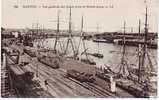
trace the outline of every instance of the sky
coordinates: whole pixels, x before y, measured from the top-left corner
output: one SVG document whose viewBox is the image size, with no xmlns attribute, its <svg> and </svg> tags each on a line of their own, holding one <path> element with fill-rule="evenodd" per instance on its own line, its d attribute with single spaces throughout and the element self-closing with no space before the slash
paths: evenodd
<svg viewBox="0 0 159 100">
<path fill-rule="evenodd" d="M 38 22 L 41 26 L 42 25 L 46 28 L 56 29 L 57 17 L 57 12 L 60 11 L 60 29 L 68 29 L 69 12 L 69 8 L 46 8 L 46 6 L 65 5 L 74 5 L 78 6 L 89 5 L 94 5 L 109 6 L 106 8 L 72 8 L 72 29 L 75 30 L 80 30 L 81 28 L 81 17 L 83 14 L 84 18 L 84 31 L 97 31 L 97 26 L 99 27 L 98 30 L 100 32 L 109 31 L 107 32 L 116 31 L 121 31 L 125 20 L 126 24 L 127 30 L 128 33 L 133 28 L 133 32 L 137 32 L 138 28 L 138 22 L 140 18 L 142 25 L 141 27 L 143 31 L 145 16 L 145 5 L 144 0 L 2 0 L 2 26 L 6 28 L 26 28 L 26 27 L 30 28 L 36 25 L 34 24 Z M 149 31 L 156 32 L 157 32 L 158 23 L 157 16 L 157 10 L 158 0 L 147 0 L 148 11 L 148 15 Z M 29 5 L 36 7 L 35 6 L 38 8 L 23 8 Z"/>
</svg>

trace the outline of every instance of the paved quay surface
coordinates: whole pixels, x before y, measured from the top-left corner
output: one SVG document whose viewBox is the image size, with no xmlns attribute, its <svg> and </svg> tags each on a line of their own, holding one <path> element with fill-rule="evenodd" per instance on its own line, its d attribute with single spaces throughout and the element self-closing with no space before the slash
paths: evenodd
<svg viewBox="0 0 159 100">
<path fill-rule="evenodd" d="M 96 70 L 95 66 L 89 65 L 76 60 L 65 58 L 63 58 L 63 62 L 60 64 L 60 68 L 58 69 L 54 69 L 50 67 L 39 62 L 38 61 L 36 57 L 31 57 L 25 53 L 23 54 L 22 55 L 23 49 L 24 48 L 16 45 L 12 45 L 11 47 L 20 51 L 20 63 L 23 62 L 29 62 L 29 64 L 24 67 L 26 67 L 31 71 L 35 73 L 35 77 L 34 78 L 35 80 L 39 80 L 42 88 L 51 95 L 46 95 L 45 97 L 84 97 L 101 97 L 109 98 L 113 97 L 109 95 L 104 95 L 104 96 L 91 90 L 87 89 L 79 84 L 65 77 L 66 73 L 66 70 L 71 69 L 75 69 L 79 71 L 84 72 L 95 74 Z M 103 89 L 105 91 L 109 92 L 108 87 L 108 82 L 105 81 L 98 78 L 96 78 L 96 85 L 98 85 L 98 87 Z M 117 87 L 117 92 L 116 94 L 108 93 L 116 97 L 133 97 L 132 95 L 121 89 Z M 47 87 L 44 83 L 47 79 L 48 84 Z"/>
</svg>

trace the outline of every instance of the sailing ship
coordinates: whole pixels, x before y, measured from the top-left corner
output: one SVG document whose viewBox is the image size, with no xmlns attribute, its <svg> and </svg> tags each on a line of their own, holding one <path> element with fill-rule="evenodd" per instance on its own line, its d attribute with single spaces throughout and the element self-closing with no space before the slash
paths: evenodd
<svg viewBox="0 0 159 100">
<path fill-rule="evenodd" d="M 106 71 L 99 73 L 100 72 L 96 72 L 96 76 L 100 78 L 105 80 L 109 80 L 109 78 L 105 76 L 109 75 L 113 75 L 111 76 L 115 79 L 116 83 L 117 86 L 127 91 L 137 97 L 141 97 L 146 98 L 151 96 L 155 96 L 156 94 L 157 89 L 156 88 L 157 86 L 155 87 L 151 80 L 152 78 L 156 77 L 153 66 L 151 61 L 150 56 L 147 49 L 147 37 L 148 31 L 147 24 L 148 26 L 147 11 L 147 6 L 146 8 L 145 25 L 144 31 L 145 29 L 144 36 L 144 44 L 139 44 L 138 53 L 138 59 L 139 65 L 138 63 L 138 68 L 133 68 L 129 66 L 126 57 L 126 48 L 125 39 L 125 35 L 124 35 L 123 40 L 123 45 L 121 61 L 119 65 L 114 69 L 116 69 L 118 68 L 119 70 L 115 72 L 114 70 L 110 69 L 106 69 Z M 124 21 L 124 34 L 125 34 L 125 27 L 126 23 Z M 139 35 L 140 33 L 140 28 L 139 30 Z M 148 64 L 146 64 L 146 62 L 150 63 Z M 146 61 L 146 57 L 147 59 L 148 61 Z"/>
<path fill-rule="evenodd" d="M 82 15 L 81 26 L 81 34 L 79 42 L 78 49 L 77 48 L 78 51 L 77 52 L 79 53 L 79 48 L 82 41 L 83 49 L 85 50 L 81 53 L 81 57 L 83 55 L 85 55 L 85 58 L 82 58 L 80 59 L 82 63 L 83 62 L 87 64 L 94 65 L 96 65 L 96 62 L 92 59 L 90 59 L 88 55 L 90 53 L 87 53 L 88 47 L 86 50 L 86 45 L 84 41 L 86 41 L 84 39 L 84 35 L 83 28 L 84 24 L 83 20 L 83 16 Z"/>
<path fill-rule="evenodd" d="M 99 52 L 99 41 L 98 43 L 98 49 L 97 47 L 98 51 L 97 53 L 92 53 L 91 55 L 98 58 L 103 58 L 105 56 Z"/>
<path fill-rule="evenodd" d="M 95 57 L 102 58 L 104 57 L 103 54 L 100 54 L 99 49 L 99 42 L 105 42 L 104 38 L 103 40 L 99 39 L 94 40 L 93 38 L 94 43 L 95 42 L 98 42 L 98 52 L 96 53 L 95 53 L 90 54 Z M 99 26 L 98 28 L 98 23 L 97 26 L 97 33 L 99 33 L 98 30 Z M 100 41 L 98 41 L 98 40 L 99 40 Z"/>
<path fill-rule="evenodd" d="M 43 44 L 44 41 L 43 39 L 42 44 L 43 45 L 42 48 L 39 48 L 37 56 L 38 61 L 53 68 L 59 68 L 60 67 L 62 52 L 59 51 L 57 47 L 58 45 L 59 44 L 61 48 L 61 50 L 63 50 L 62 45 L 59 39 L 59 31 L 60 33 L 59 24 L 59 10 L 57 13 L 57 28 L 54 47 L 51 51 L 51 49 L 45 49 L 44 46 L 44 42 Z"/>
</svg>

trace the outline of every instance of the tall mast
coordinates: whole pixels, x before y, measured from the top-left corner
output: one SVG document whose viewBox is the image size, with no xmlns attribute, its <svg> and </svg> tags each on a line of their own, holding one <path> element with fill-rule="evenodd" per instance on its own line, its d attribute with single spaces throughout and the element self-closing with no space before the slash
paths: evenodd
<svg viewBox="0 0 159 100">
<path fill-rule="evenodd" d="M 81 31 L 82 35 L 81 33 L 82 37 L 81 38 L 83 38 L 83 34 L 84 36 L 83 31 L 84 21 L 83 16 L 82 14 L 81 27 Z M 88 59 L 88 55 L 86 51 L 86 46 L 84 40 L 82 39 L 83 47 L 85 52 L 86 58 L 87 59 Z"/>
<path fill-rule="evenodd" d="M 39 28 L 39 23 L 37 21 L 36 26 L 36 33 L 35 38 L 38 40 Z M 37 44 L 38 48 L 40 48 L 40 45 L 39 40 L 38 42 L 38 46 Z"/>
<path fill-rule="evenodd" d="M 36 77 L 40 76 L 39 75 L 38 72 L 39 74 L 38 69 L 38 65 L 36 65 Z M 37 21 L 36 27 L 37 35 L 34 36 L 38 36 L 38 31 L 39 25 Z M 40 45 L 38 41 L 38 48 L 37 51 L 40 47 Z M 39 53 L 38 50 L 37 52 Z"/>
<path fill-rule="evenodd" d="M 126 23 L 124 20 L 124 27 L 123 38 L 122 42 L 123 40 L 123 44 L 122 55 L 121 62 L 119 66 L 119 70 L 118 74 L 121 75 L 123 76 L 121 77 L 127 77 L 128 75 L 129 74 L 130 74 L 128 69 L 128 65 L 125 57 L 126 50 L 125 41 L 125 31 L 126 27 Z"/>
<path fill-rule="evenodd" d="M 139 18 L 139 23 L 138 34 L 140 38 L 141 25 L 141 20 Z"/>
<path fill-rule="evenodd" d="M 69 20 L 69 34 L 66 46 L 65 53 L 66 54 L 68 47 L 70 41 L 74 55 L 74 57 L 77 56 L 77 51 L 76 53 L 75 48 L 73 44 L 72 35 L 72 21 L 71 23 L 72 19 L 71 16 L 72 18 L 71 13 L 71 7 L 70 7 Z"/>
<path fill-rule="evenodd" d="M 141 72 L 140 74 L 141 68 L 141 53 L 142 55 L 141 50 L 141 44 L 139 44 L 138 47 L 138 57 L 139 61 L 138 66 L 139 69 L 138 74 L 138 82 L 140 82 L 140 79 L 141 75 L 140 77 Z M 139 18 L 139 23 L 138 36 L 138 40 L 140 40 L 140 34 L 141 22 Z"/>
<path fill-rule="evenodd" d="M 97 22 L 97 28 L 96 26 L 97 30 L 97 35 L 99 32 L 99 24 Z M 98 55 L 99 53 L 99 40 L 98 42 Z"/>
<path fill-rule="evenodd" d="M 80 38 L 77 50 L 77 54 L 79 52 L 79 48 L 81 43 L 81 39 L 83 42 L 83 28 L 84 24 L 83 26 L 84 22 L 83 23 L 84 19 L 83 21 L 83 16 L 82 14 L 81 25 L 81 31 Z M 85 48 L 84 47 L 84 49 L 85 49 Z"/>
<path fill-rule="evenodd" d="M 44 25 L 40 26 L 43 28 L 41 28 L 41 32 L 42 44 L 43 49 L 45 47 L 44 44 L 45 39 L 44 34 Z"/>
<path fill-rule="evenodd" d="M 148 28 L 148 19 L 147 15 L 148 17 L 147 11 L 147 7 L 146 5 L 146 10 L 145 19 L 144 32 L 144 42 L 142 50 L 142 54 L 141 63 L 141 67 L 142 67 L 140 71 L 141 72 L 140 75 L 141 73 L 140 79 L 141 77 L 141 81 L 148 81 L 148 76 L 149 78 L 148 74 L 147 70 L 148 72 L 148 68 L 145 67 L 148 65 L 145 65 L 145 59 L 147 54 L 148 57 L 147 46 L 147 42 Z M 142 73 L 144 74 L 141 74 Z"/>
<path fill-rule="evenodd" d="M 144 41 L 143 50 L 142 63 L 141 61 L 142 67 L 144 67 L 145 60 L 145 56 L 147 51 L 146 52 L 147 42 L 147 37 L 148 31 L 147 24 L 148 26 L 147 21 L 147 7 L 146 5 L 146 9 L 145 22 L 145 26 L 144 31 L 145 29 L 144 36 Z"/>
<path fill-rule="evenodd" d="M 124 27 L 123 40 L 123 49 L 122 58 L 122 62 L 123 64 L 125 57 L 124 59 L 125 53 L 125 32 L 126 26 L 126 22 L 124 20 Z"/>
<path fill-rule="evenodd" d="M 71 19 L 72 21 L 71 10 L 71 6 L 70 8 L 70 12 L 69 17 L 70 15 L 69 20 L 69 33 L 71 34 L 72 31 L 71 30 L 72 24 Z"/>
<path fill-rule="evenodd" d="M 57 28 L 55 41 L 54 48 L 55 52 L 56 50 L 57 43 L 58 39 L 59 29 L 59 10 L 57 13 Z"/>
<path fill-rule="evenodd" d="M 37 37 L 39 33 L 38 30 L 39 26 L 38 21 L 36 25 L 36 29 L 37 33 L 36 31 L 36 35 Z"/>
<path fill-rule="evenodd" d="M 81 32 L 83 32 L 84 21 L 83 16 L 82 14 L 81 26 Z"/>
<path fill-rule="evenodd" d="M 144 84 L 143 90 L 145 93 L 144 92 L 144 97 L 149 97 L 148 90 L 149 92 L 149 87 L 148 89 L 149 85 L 148 87 L 149 77 L 149 70 L 148 72 L 149 68 L 145 67 L 147 66 L 145 63 L 145 58 L 147 53 L 147 56 L 150 62 L 149 56 L 147 50 L 147 42 L 148 28 L 148 20 L 147 15 L 148 17 L 147 12 L 147 6 L 146 4 L 146 9 L 145 22 L 145 26 L 144 31 L 145 29 L 144 36 L 144 41 L 143 50 L 142 54 L 143 52 L 142 59 L 142 63 L 141 61 L 142 67 L 142 72 L 143 70 L 142 74 L 143 73 L 142 75 L 143 79 L 142 77 L 142 82 L 144 82 L 143 86 Z"/>
<path fill-rule="evenodd" d="M 59 23 L 60 19 L 59 18 L 59 14 L 60 12 L 58 10 L 57 15 L 57 33 L 59 33 Z"/>
</svg>

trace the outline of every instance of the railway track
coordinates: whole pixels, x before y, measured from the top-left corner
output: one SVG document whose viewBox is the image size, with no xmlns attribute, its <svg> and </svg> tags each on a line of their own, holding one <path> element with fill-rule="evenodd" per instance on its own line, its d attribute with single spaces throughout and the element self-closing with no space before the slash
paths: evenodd
<svg viewBox="0 0 159 100">
<path fill-rule="evenodd" d="M 47 79 L 49 83 L 52 83 L 48 85 L 50 86 L 49 87 L 53 90 L 55 91 L 56 89 L 57 94 L 61 95 L 62 96 L 66 96 L 66 94 L 69 96 L 76 97 L 76 96 L 72 91 L 70 88 L 70 87 L 67 86 L 64 84 L 65 83 L 58 80 L 60 79 L 56 80 L 58 79 L 54 76 L 51 76 L 50 78 L 51 72 L 47 72 L 47 70 L 42 68 L 39 68 L 39 78 L 41 78 L 41 80 L 42 80 Z M 34 67 L 32 66 L 35 66 L 35 65 L 31 66 L 30 66 L 35 72 L 36 70 L 36 68 Z M 60 91 L 63 91 L 63 93 L 60 93 Z M 65 85 L 65 87 L 63 86 Z M 43 79 L 42 78 L 43 76 Z"/>
<path fill-rule="evenodd" d="M 97 85 L 96 85 L 93 83 L 88 82 L 84 82 L 82 83 L 70 77 L 68 79 L 78 84 L 91 91 L 101 96 L 108 97 L 114 97 L 115 98 L 116 97 L 115 94 L 111 93 L 110 92 L 103 89 Z M 62 77 L 68 77 L 66 75 L 66 72 L 62 71 L 64 70 L 58 69 L 58 71 L 60 71 L 64 73 L 65 73 L 65 75 Z"/>
<path fill-rule="evenodd" d="M 67 78 L 71 81 L 72 81 L 85 88 L 99 96 L 104 97 L 115 97 L 115 95 L 113 95 L 107 91 L 105 91 L 99 88 L 100 87 L 94 84 L 88 83 L 82 83 L 78 81 L 71 78 Z M 62 70 L 55 69 L 57 70 L 55 71 L 60 71 L 60 74 Z M 66 72 L 63 72 L 63 74 L 66 74 Z M 49 65 L 48 67 L 50 68 Z M 57 79 L 56 78 L 56 80 L 57 80 Z M 59 81 L 59 80 L 58 79 L 58 81 Z"/>
<path fill-rule="evenodd" d="M 68 78 L 69 80 L 74 82 L 83 87 L 96 94 L 102 97 L 116 97 L 107 91 L 105 91 L 99 88 L 100 87 L 94 84 L 84 82 L 86 83 L 84 83 L 78 82 L 80 81 L 75 80 L 72 78 Z M 65 72 L 60 69 L 56 69 L 56 71 L 59 71 L 59 73 L 63 72 L 61 73 L 66 74 L 66 72 Z M 60 83 L 62 81 L 59 81 L 60 80 L 54 77 L 54 79 L 58 80 Z M 49 65 L 48 67 L 50 68 Z M 65 76 L 64 75 L 64 77 L 65 77 Z M 66 85 L 66 84 L 65 83 L 65 85 Z"/>
<path fill-rule="evenodd" d="M 103 90 L 98 87 L 92 83 L 84 82 L 82 83 L 74 79 L 69 77 L 68 79 L 78 84 L 87 89 L 100 96 L 105 97 L 112 97 L 110 98 L 115 97 L 117 96 L 111 94 L 110 93 Z"/>
<path fill-rule="evenodd" d="M 65 77 L 71 81 L 72 81 L 78 84 L 87 89 L 100 96 L 105 97 L 116 97 L 115 94 L 114 94 L 102 89 L 102 88 L 97 85 L 93 84 L 95 83 L 85 82 L 81 83 L 81 82 L 70 77 L 67 77 L 66 72 L 62 71 L 64 70 L 58 69 L 58 71 L 60 71 L 64 73 L 66 73 L 62 76 Z"/>
<path fill-rule="evenodd" d="M 23 93 L 21 93 L 21 90 L 17 89 L 15 86 L 16 83 L 14 79 L 13 81 L 11 74 L 10 76 L 10 84 L 12 84 L 11 88 L 12 86 L 12 91 L 16 97 L 24 97 L 25 98 L 30 97 L 34 97 L 35 95 L 35 97 L 39 96 L 39 94 L 37 94 L 33 89 L 32 91 L 32 86 L 35 84 L 26 84 L 28 83 L 24 84 L 21 85 L 25 85 L 26 89 L 23 90 Z M 10 65 L 8 66 L 13 65 L 14 65 L 14 61 L 9 57 L 8 58 L 8 62 L 6 62 Z M 36 86 L 33 88 L 38 88 Z M 23 81 L 25 80 L 21 80 Z M 26 82 L 22 82 L 24 83 Z M 40 93 L 41 93 L 41 92 L 40 91 Z M 38 96 L 36 96 L 36 95 L 37 95 Z"/>
<path fill-rule="evenodd" d="M 100 91 L 101 92 L 106 94 L 114 98 L 117 96 L 113 93 L 110 93 L 110 92 L 103 89 L 97 85 L 93 84 L 94 83 L 89 83 L 87 82 L 88 85 L 93 87 Z"/>
<path fill-rule="evenodd" d="M 111 97 L 112 98 L 113 97 L 114 98 L 118 96 L 119 95 L 115 94 L 103 89 L 97 85 L 93 83 L 85 82 L 82 83 L 72 78 L 68 78 L 69 80 L 74 82 L 83 87 L 96 94 L 97 95 L 101 96 L 102 97 Z M 66 74 L 66 72 L 60 69 L 56 69 L 55 71 L 58 71 L 60 73 Z M 52 68 L 48 66 L 48 67 L 51 71 Z M 25 53 L 27 56 L 32 57 L 30 56 L 26 53 Z M 58 80 L 60 83 L 61 81 Z M 62 76 L 65 77 L 65 76 L 66 75 Z M 58 79 L 57 77 L 56 81 L 57 79 Z"/>
<path fill-rule="evenodd" d="M 109 97 L 112 97 L 112 96 L 110 96 L 108 94 L 105 93 L 102 93 L 103 91 L 100 91 L 99 89 L 96 89 L 91 86 L 88 85 L 86 82 L 85 84 L 80 83 L 80 82 L 76 81 L 77 80 L 69 79 L 71 81 L 79 85 L 92 92 L 93 93 L 101 97 L 108 97 L 109 96 Z M 66 83 L 62 81 L 61 79 L 58 79 L 59 78 L 53 77 L 54 80 L 57 80 L 59 82 L 67 86 L 68 88 L 73 89 L 72 87 L 68 86 L 68 84 L 66 85 Z M 41 74 L 42 76 L 47 76 L 48 77 L 48 75 L 47 74 L 48 72 L 46 72 L 48 69 L 45 68 L 45 69 L 43 69 L 44 72 L 38 74 Z M 54 72 L 61 73 L 62 72 L 63 74 L 66 74 L 66 72 L 63 72 L 61 69 L 56 69 L 56 71 Z M 51 80 L 49 81 L 50 82 L 52 83 L 52 81 Z M 48 66 L 48 67 L 51 70 L 51 68 Z M 34 69 L 33 67 L 32 68 Z M 45 74 L 44 73 L 45 72 Z M 36 70 L 36 69 L 35 69 Z M 41 69 L 42 70 L 42 69 Z M 63 76 L 62 77 L 63 77 Z M 52 79 L 52 78 L 51 78 Z"/>
</svg>

